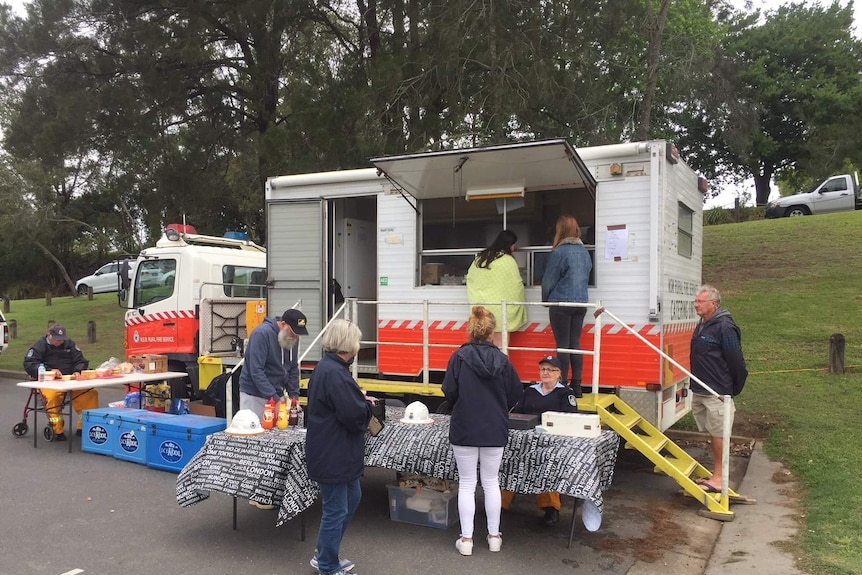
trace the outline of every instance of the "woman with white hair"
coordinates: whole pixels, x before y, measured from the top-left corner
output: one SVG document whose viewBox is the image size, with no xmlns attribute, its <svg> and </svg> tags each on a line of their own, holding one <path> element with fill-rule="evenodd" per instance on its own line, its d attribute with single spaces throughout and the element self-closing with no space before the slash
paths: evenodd
<svg viewBox="0 0 862 575">
<path fill-rule="evenodd" d="M 323 337 L 324 356 L 313 371 L 308 384 L 307 431 L 305 451 L 309 477 L 319 483 L 322 499 L 322 514 L 315 553 L 310 565 L 324 575 L 341 575 L 354 568 L 353 562 L 339 557 L 340 547 L 343 536 L 361 500 L 360 478 L 364 471 L 365 434 L 372 416 L 371 399 L 364 396 L 350 372 L 350 366 L 360 348 L 361 332 L 355 324 L 339 318 L 330 324 Z"/>
</svg>

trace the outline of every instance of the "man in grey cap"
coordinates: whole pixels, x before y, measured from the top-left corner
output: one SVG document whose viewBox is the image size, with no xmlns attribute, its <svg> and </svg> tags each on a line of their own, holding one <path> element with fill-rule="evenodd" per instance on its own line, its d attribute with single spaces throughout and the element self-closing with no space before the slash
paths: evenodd
<svg viewBox="0 0 862 575">
<path fill-rule="evenodd" d="M 252 333 L 245 351 L 243 367 L 239 378 L 240 400 L 239 408 L 254 411 L 262 421 L 265 404 L 272 398 L 276 402 L 284 400 L 285 389 L 291 399 L 299 398 L 298 338 L 302 335 L 308 335 L 306 316 L 300 310 L 289 309 L 277 318 L 267 318 Z"/>
<path fill-rule="evenodd" d="M 88 368 L 89 363 L 78 346 L 67 335 L 66 329 L 61 325 L 55 324 L 49 328 L 48 334 L 34 343 L 25 355 L 23 366 L 30 377 L 37 379 L 39 365 L 43 363 L 47 373 L 51 374 L 52 380 L 56 373 L 78 376 L 81 371 Z M 54 441 L 65 441 L 64 422 L 61 412 L 66 392 L 60 391 L 40 390 L 46 401 L 46 407 L 54 432 Z M 99 408 L 99 397 L 96 389 L 72 391 L 72 406 L 78 414 L 76 435 L 81 435 L 82 424 L 81 411 Z"/>
</svg>

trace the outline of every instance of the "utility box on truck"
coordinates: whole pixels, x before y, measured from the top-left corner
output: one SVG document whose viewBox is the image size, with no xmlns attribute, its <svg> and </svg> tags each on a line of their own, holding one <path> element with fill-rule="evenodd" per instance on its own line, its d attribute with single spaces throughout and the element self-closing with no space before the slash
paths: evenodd
<svg viewBox="0 0 862 575">
<path fill-rule="evenodd" d="M 167 370 L 189 373 L 189 382 L 195 395 L 210 382 L 199 382 L 199 358 L 203 356 L 222 357 L 225 365 L 240 361 L 243 340 L 247 338 L 246 317 L 247 302 L 262 300 L 266 290 L 266 249 L 252 242 L 229 233 L 224 237 L 200 235 L 189 231 L 189 226 L 171 225 L 154 247 L 143 250 L 137 260 L 127 300 L 125 319 L 126 353 L 128 357 L 160 355 L 167 358 Z"/>
<path fill-rule="evenodd" d="M 577 218 L 593 262 L 588 299 L 603 306 L 684 367 L 689 364 L 690 339 L 697 319 L 692 303 L 701 280 L 702 210 L 705 182 L 686 165 L 669 142 L 655 141 L 573 149 L 564 139 L 374 158 L 373 168 L 275 177 L 267 181 L 269 308 L 284 309 L 301 299 L 310 334 L 317 334 L 346 299 L 364 311 L 353 316 L 363 332 L 363 347 L 358 357 L 360 372 L 413 382 L 426 366 L 440 376 L 454 348 L 465 341 L 468 311 L 465 275 L 476 254 L 489 245 L 502 229 L 512 229 L 519 237 L 515 254 L 526 289 L 527 323 L 508 339 L 509 356 L 524 381 L 536 381 L 538 360 L 556 349 L 546 307 L 541 306 L 541 281 L 559 215 L 570 214 Z M 657 427 L 666 429 L 688 411 L 687 376 L 619 326 L 603 324 L 599 387 L 619 394 Z M 580 345 L 585 350 L 593 349 L 593 315 L 587 313 Z M 583 384 L 592 385 L 592 356 L 585 356 Z M 320 351 L 309 348 L 306 360 L 318 360 Z"/>
</svg>

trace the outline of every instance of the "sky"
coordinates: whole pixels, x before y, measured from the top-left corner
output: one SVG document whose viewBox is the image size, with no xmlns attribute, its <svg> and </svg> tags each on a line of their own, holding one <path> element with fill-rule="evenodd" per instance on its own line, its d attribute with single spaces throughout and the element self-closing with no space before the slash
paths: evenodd
<svg viewBox="0 0 862 575">
<path fill-rule="evenodd" d="M 754 181 L 750 177 L 739 186 L 725 185 L 717 196 L 708 200 L 705 204 L 705 208 L 719 207 L 730 208 L 734 206 L 735 198 L 746 192 L 751 196 L 747 205 L 754 205 Z M 763 12 L 774 10 L 780 6 L 793 2 L 789 0 L 730 0 L 731 4 L 736 8 L 743 11 L 750 11 L 759 10 Z M 24 15 L 24 6 L 30 2 L 26 0 L 0 0 L 0 3 L 12 6 L 19 14 Z M 857 6 L 854 6 L 856 27 L 855 32 L 858 37 L 862 37 L 862 26 L 858 25 L 862 17 L 862 1 L 857 0 Z M 769 200 L 779 197 L 777 186 L 773 185 Z M 806 2 L 800 0 L 796 3 L 820 4 L 827 5 L 828 0 L 821 2 Z M 846 0 L 840 3 L 845 6 Z"/>
</svg>

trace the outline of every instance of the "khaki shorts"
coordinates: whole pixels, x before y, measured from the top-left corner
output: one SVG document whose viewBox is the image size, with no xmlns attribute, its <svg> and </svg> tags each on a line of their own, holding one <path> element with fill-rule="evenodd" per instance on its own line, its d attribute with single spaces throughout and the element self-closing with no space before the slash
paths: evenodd
<svg viewBox="0 0 862 575">
<path fill-rule="evenodd" d="M 691 406 L 693 416 L 700 432 L 706 431 L 713 437 L 723 437 L 723 420 L 725 412 L 729 410 L 728 416 L 730 419 L 731 430 L 732 428 L 735 411 L 735 405 L 733 400 L 725 401 L 721 398 L 711 395 L 706 395 L 694 393 Z"/>
</svg>

